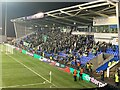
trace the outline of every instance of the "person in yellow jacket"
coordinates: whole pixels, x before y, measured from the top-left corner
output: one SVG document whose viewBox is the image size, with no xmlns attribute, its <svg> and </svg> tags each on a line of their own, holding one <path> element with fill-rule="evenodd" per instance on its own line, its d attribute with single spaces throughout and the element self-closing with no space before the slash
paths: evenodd
<svg viewBox="0 0 120 90">
<path fill-rule="evenodd" d="M 51 61 L 53 59 L 51 55 L 50 58 Z"/>
<path fill-rule="evenodd" d="M 45 55 L 43 51 L 42 55 L 44 58 Z"/>
<path fill-rule="evenodd" d="M 89 65 L 89 70 L 92 74 L 93 68 L 93 64 L 91 62 Z"/>
<path fill-rule="evenodd" d="M 119 79 L 118 72 L 116 72 L 115 75 L 115 82 L 116 86 L 119 86 Z"/>
<path fill-rule="evenodd" d="M 110 67 L 112 63 L 109 61 L 108 66 L 109 67 Z"/>
<path fill-rule="evenodd" d="M 90 69 L 89 68 L 89 63 L 86 64 L 86 70 L 88 74 Z"/>
</svg>

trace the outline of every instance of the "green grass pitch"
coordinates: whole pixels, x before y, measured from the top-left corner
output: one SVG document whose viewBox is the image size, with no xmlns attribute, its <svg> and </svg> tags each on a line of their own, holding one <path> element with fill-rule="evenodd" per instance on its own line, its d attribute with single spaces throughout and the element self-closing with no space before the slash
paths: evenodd
<svg viewBox="0 0 120 90">
<path fill-rule="evenodd" d="M 6 55 L 5 52 L 5 50 L 4 50 L 1 52 L 2 58 L 2 88 L 81 88 L 79 89 L 88 88 L 92 88 L 97 87 L 97 86 L 89 82 L 84 81 L 80 81 L 74 82 L 73 77 L 73 75 L 60 70 L 54 66 L 49 65 L 48 63 L 42 62 L 27 55 L 21 53 L 15 50 L 14 49 L 14 54 L 10 54 Z M 50 83 L 50 78 L 49 74 L 50 70 L 52 73 L 51 77 L 51 81 Z M 2 49 L 5 49 L 4 46 Z"/>
</svg>

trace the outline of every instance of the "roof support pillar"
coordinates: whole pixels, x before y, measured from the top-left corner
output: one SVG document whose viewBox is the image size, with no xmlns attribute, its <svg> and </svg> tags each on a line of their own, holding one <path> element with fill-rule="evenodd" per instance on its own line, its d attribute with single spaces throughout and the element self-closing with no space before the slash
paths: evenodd
<svg viewBox="0 0 120 90">
<path fill-rule="evenodd" d="M 117 3 L 116 4 L 116 11 L 117 23 L 118 36 L 118 40 L 119 52 L 119 61 L 120 59 L 120 23 L 119 20 L 120 22 L 119 18 L 120 13 L 119 15 L 120 12 L 119 11 L 120 5 L 119 4 L 120 2 L 119 2 Z"/>
</svg>

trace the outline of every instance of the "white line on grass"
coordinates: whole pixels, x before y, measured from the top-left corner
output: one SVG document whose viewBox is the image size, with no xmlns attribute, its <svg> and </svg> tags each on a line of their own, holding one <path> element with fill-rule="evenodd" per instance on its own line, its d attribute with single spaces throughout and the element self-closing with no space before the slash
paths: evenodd
<svg viewBox="0 0 120 90">
<path fill-rule="evenodd" d="M 5 86 L 1 88 L 11 88 L 23 86 L 31 86 L 35 85 L 46 84 L 44 82 L 42 83 L 37 83 L 31 84 L 19 85 L 9 86 Z"/>
<path fill-rule="evenodd" d="M 15 60 L 17 62 L 22 65 L 26 68 L 31 71 L 35 74 L 43 79 L 49 83 L 51 83 L 53 86 L 58 87 L 56 85 L 52 83 L 48 80 L 33 70 L 24 64 L 19 61 L 15 58 L 11 56 L 7 55 L 8 56 Z"/>
</svg>

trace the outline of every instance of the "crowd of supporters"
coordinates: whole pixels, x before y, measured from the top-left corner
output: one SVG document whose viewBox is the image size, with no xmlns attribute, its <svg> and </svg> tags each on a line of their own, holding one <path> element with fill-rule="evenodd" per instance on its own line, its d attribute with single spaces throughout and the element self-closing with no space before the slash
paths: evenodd
<svg viewBox="0 0 120 90">
<path fill-rule="evenodd" d="M 112 48 L 114 52 L 116 49 L 115 45 L 110 44 L 112 43 L 99 42 L 95 43 L 94 38 L 92 35 L 73 35 L 69 32 L 61 32 L 61 30 L 59 29 L 51 30 L 53 29 L 46 29 L 48 28 L 40 30 L 35 31 L 35 33 L 27 36 L 24 38 L 16 42 L 15 45 L 28 51 L 34 53 L 38 54 L 46 58 L 48 58 L 56 61 L 66 65 L 70 65 L 70 66 L 79 68 L 79 66 L 84 65 L 90 60 L 103 52 L 106 52 L 108 48 Z"/>
<path fill-rule="evenodd" d="M 92 63 L 89 63 L 90 60 L 94 58 L 98 55 L 102 53 L 103 53 L 103 58 L 105 61 L 106 57 L 105 58 L 104 53 L 114 54 L 114 55 L 117 59 L 118 55 L 118 47 L 115 46 L 117 45 L 112 45 L 112 43 L 101 42 L 97 42 L 97 44 L 94 40 L 94 36 L 90 35 L 72 35 L 71 32 L 61 32 L 61 30 L 59 29 L 51 30 L 53 29 L 49 29 L 45 28 L 47 29 L 38 30 L 31 34 L 26 36 L 20 40 L 17 40 L 14 44 L 18 47 L 28 51 L 32 53 L 35 53 L 43 57 L 47 58 L 51 60 L 53 60 L 62 64 L 75 68 L 75 70 L 80 70 L 79 76 L 79 80 L 82 80 L 82 73 L 87 73 L 91 74 L 94 66 Z M 118 77 L 119 73 L 117 71 L 115 74 L 115 82 L 117 86 L 119 85 L 119 81 Z M 76 77 L 77 71 L 73 72 L 74 80 L 77 81 L 77 75 Z M 99 73 L 101 74 L 101 80 L 105 81 L 104 80 L 104 71 Z M 108 66 L 111 66 L 111 62 L 110 63 L 109 61 Z M 85 66 L 87 67 L 84 67 Z"/>
</svg>

